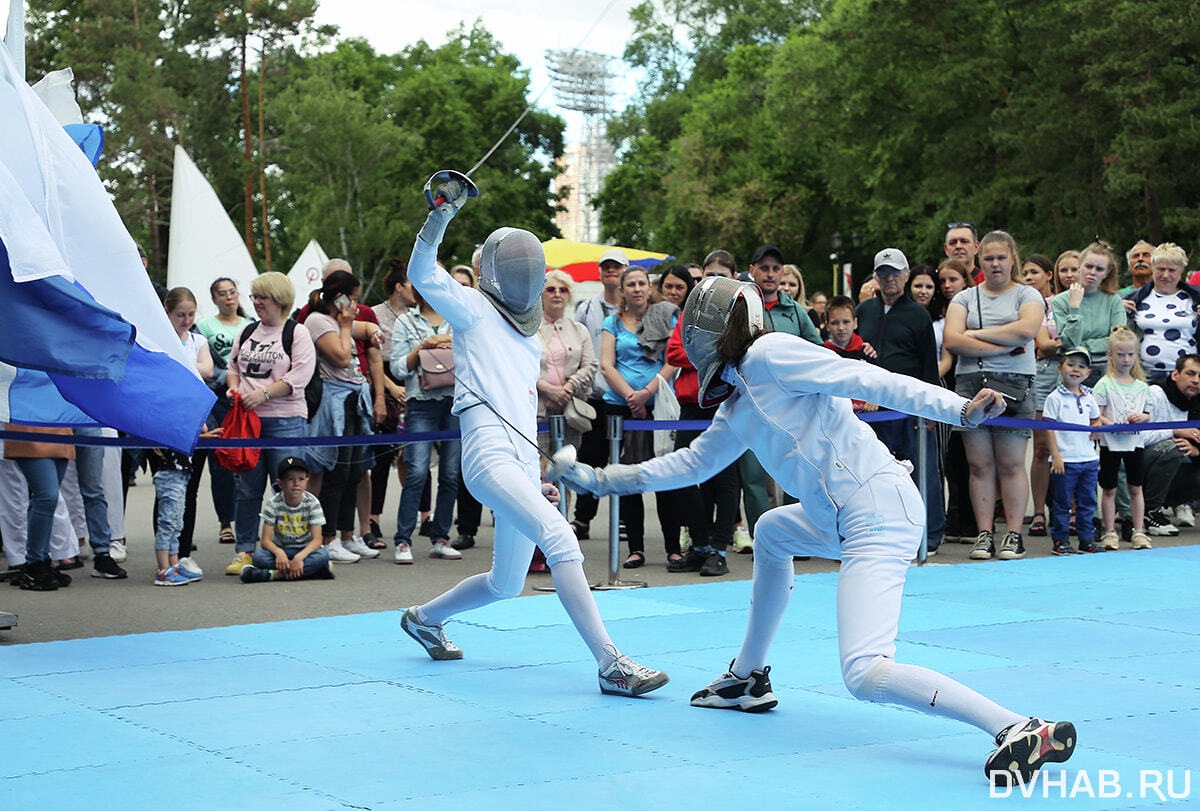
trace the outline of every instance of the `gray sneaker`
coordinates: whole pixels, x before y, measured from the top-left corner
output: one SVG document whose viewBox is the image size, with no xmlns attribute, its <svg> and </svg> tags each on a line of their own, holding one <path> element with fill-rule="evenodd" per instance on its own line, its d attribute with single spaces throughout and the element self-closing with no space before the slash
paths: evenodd
<svg viewBox="0 0 1200 811">
<path fill-rule="evenodd" d="M 656 689 L 668 683 L 669 678 L 666 673 L 641 666 L 623 654 L 619 654 L 610 646 L 609 653 L 617 656 L 610 665 L 598 674 L 600 690 L 606 694 L 632 696 L 638 696 Z"/>
<path fill-rule="evenodd" d="M 984 530 L 979 532 L 973 548 L 970 554 L 970 559 L 977 560 L 987 560 L 992 558 L 995 552 L 994 543 L 994 537 L 991 531 Z"/>
<path fill-rule="evenodd" d="M 1022 558 L 1025 553 L 1022 537 L 1020 534 L 1014 531 L 1009 531 L 1003 536 L 997 556 L 1000 560 L 1010 560 Z"/>
<path fill-rule="evenodd" d="M 449 641 L 446 636 L 442 625 L 426 625 L 419 620 L 416 608 L 412 607 L 405 611 L 401 620 L 402 629 L 422 646 L 433 660 L 456 660 L 464 658 L 462 650 Z"/>
</svg>

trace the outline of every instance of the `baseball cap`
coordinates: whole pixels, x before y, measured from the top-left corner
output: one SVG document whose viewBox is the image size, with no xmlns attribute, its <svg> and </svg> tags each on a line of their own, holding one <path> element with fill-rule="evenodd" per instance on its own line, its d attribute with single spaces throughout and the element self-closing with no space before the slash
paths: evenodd
<svg viewBox="0 0 1200 811">
<path fill-rule="evenodd" d="M 281 461 L 277 469 L 277 479 L 283 479 L 286 474 L 292 470 L 300 470 L 307 474 L 310 472 L 305 462 L 302 458 L 294 457 L 287 457 Z"/>
<path fill-rule="evenodd" d="M 754 253 L 751 260 L 751 264 L 758 264 L 766 255 L 773 254 L 782 264 L 783 260 L 782 253 L 775 245 L 765 244 L 758 247 Z"/>
<path fill-rule="evenodd" d="M 602 264 L 607 261 L 613 261 L 618 263 L 623 267 L 630 265 L 629 260 L 625 252 L 618 248 L 610 248 L 602 254 L 598 264 Z"/>
<path fill-rule="evenodd" d="M 1071 348 L 1060 351 L 1060 359 L 1064 360 L 1068 357 L 1075 355 L 1078 355 L 1083 357 L 1088 365 L 1091 366 L 1091 356 L 1089 351 L 1085 348 L 1081 346 Z"/>
<path fill-rule="evenodd" d="M 908 262 L 903 252 L 896 248 L 885 248 L 877 253 L 874 259 L 873 270 L 876 271 L 883 267 L 888 267 L 903 271 L 908 270 L 909 266 Z"/>
</svg>

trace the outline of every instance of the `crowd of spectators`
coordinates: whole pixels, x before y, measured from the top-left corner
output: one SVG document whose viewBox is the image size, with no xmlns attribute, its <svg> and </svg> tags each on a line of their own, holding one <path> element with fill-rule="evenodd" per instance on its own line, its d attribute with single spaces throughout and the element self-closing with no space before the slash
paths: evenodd
<svg viewBox="0 0 1200 811">
<path fill-rule="evenodd" d="M 1032 429 L 1041 418 L 1092 426 L 1196 419 L 1200 411 L 1200 362 L 1196 342 L 1200 292 L 1187 281 L 1187 254 L 1174 243 L 1137 242 L 1125 255 L 1130 284 L 1118 291 L 1121 260 L 1100 240 L 1080 249 L 1022 257 L 1014 237 L 997 229 L 980 237 L 974 225 L 958 221 L 947 226 L 943 259 L 913 266 L 899 246 L 881 249 L 855 299 L 807 290 L 802 272 L 775 245 L 760 245 L 742 271 L 730 251 L 715 249 L 698 263 L 642 268 L 615 247 L 600 258 L 598 294 L 577 301 L 575 280 L 562 271 L 547 272 L 542 300 L 542 365 L 536 393 L 539 417 L 564 416 L 566 440 L 589 465 L 608 462 L 607 416 L 652 420 L 657 412 L 710 420 L 716 409 L 698 404 L 696 374 L 682 349 L 679 315 L 696 282 L 712 274 L 753 280 L 762 291 L 769 325 L 837 353 L 970 396 L 985 386 L 1000 390 L 1010 405 L 1005 415 L 1033 422 L 958 431 L 883 412 L 870 418 L 877 437 L 899 459 L 913 463 L 913 478 L 924 489 L 929 555 L 945 541 L 970 542 L 972 560 L 1023 557 L 1027 538 L 1050 535 L 1055 555 L 1138 547 L 1194 524 L 1191 505 L 1200 472 L 1200 429 L 1101 433 Z M 187 585 L 205 576 L 192 557 L 197 497 L 206 465 L 221 542 L 234 546 L 226 573 L 250 581 L 333 576 L 332 566 L 376 558 L 390 546 L 395 563 L 411 564 L 419 535 L 429 537 L 429 557 L 455 561 L 475 545 L 482 509 L 460 480 L 460 444 L 451 437 L 393 445 L 298 446 L 265 449 L 255 467 L 234 473 L 203 449 L 192 456 L 9 440 L 0 463 L 0 531 L 13 585 L 36 590 L 61 588 L 90 552 L 95 578 L 124 579 L 124 493 L 134 469 L 149 463 L 156 487 L 156 585 Z M 207 291 L 219 313 L 195 323 L 195 295 L 185 287 L 163 292 L 164 307 L 190 360 L 219 397 L 207 427 L 213 435 L 234 403 L 258 416 L 264 438 L 456 431 L 453 335 L 448 323 L 409 284 L 404 260 L 392 259 L 382 283 L 384 300 L 372 308 L 358 303 L 363 282 L 343 259 L 326 266 L 321 286 L 303 303 L 283 274 L 263 273 L 251 284 L 252 319 L 233 280 L 218 277 Z M 727 574 L 726 553 L 752 551 L 755 522 L 770 506 L 794 501 L 749 453 L 700 486 L 655 494 L 667 571 Z M 624 567 L 636 568 L 650 561 L 642 495 L 621 497 L 621 538 L 628 544 Z M 642 462 L 657 452 L 650 432 L 627 431 L 621 443 L 621 462 Z M 574 499 L 571 528 L 587 540 L 598 500 L 582 494 Z M 390 545 L 382 529 L 384 500 L 393 469 L 402 487 Z M 475 269 L 457 265 L 450 272 L 463 285 L 476 285 Z M 678 430 L 666 447 L 686 448 L 699 432 Z M 854 401 L 855 412 L 877 412 L 874 403 Z M 1091 525 L 1099 502 L 1098 534 Z"/>
</svg>

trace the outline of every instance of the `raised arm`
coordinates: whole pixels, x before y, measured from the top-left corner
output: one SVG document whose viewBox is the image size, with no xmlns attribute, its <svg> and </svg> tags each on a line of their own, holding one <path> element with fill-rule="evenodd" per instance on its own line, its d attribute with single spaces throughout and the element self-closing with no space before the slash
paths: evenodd
<svg viewBox="0 0 1200 811">
<path fill-rule="evenodd" d="M 457 330 L 467 329 L 478 320 L 485 304 L 480 293 L 459 283 L 447 272 L 437 266 L 437 249 L 443 239 L 446 227 L 468 198 L 467 189 L 455 180 L 438 187 L 437 194 L 443 201 L 431 210 L 415 241 L 408 267 L 408 277 L 431 307 Z"/>
</svg>

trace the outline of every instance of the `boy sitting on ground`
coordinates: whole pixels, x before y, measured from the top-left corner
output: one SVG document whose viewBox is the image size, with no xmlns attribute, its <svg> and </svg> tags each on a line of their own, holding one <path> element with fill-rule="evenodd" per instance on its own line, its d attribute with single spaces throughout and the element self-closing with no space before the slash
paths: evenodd
<svg viewBox="0 0 1200 811">
<path fill-rule="evenodd" d="M 329 556 L 316 529 L 327 522 L 317 498 L 306 490 L 309 473 L 304 460 L 289 456 L 280 463 L 277 473 L 279 489 L 268 501 L 262 511 L 263 524 L 260 547 L 252 554 L 252 565 L 245 566 L 240 573 L 242 581 L 248 583 L 284 579 L 292 580 L 304 578 L 333 579 Z"/>
</svg>

